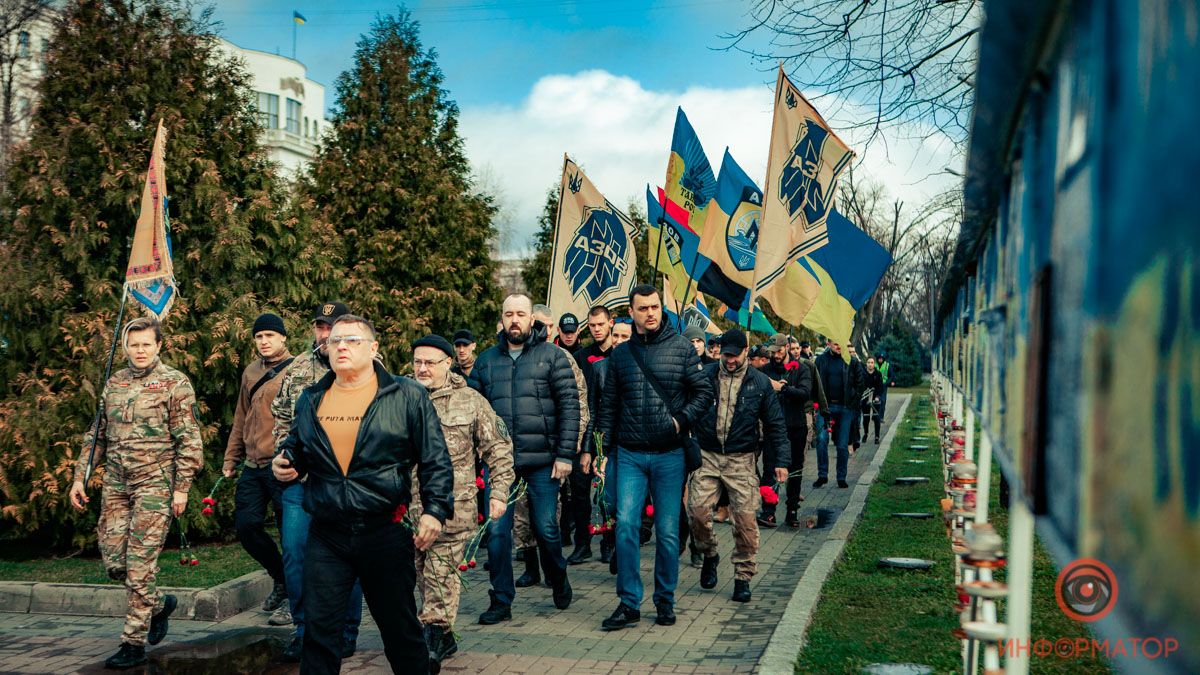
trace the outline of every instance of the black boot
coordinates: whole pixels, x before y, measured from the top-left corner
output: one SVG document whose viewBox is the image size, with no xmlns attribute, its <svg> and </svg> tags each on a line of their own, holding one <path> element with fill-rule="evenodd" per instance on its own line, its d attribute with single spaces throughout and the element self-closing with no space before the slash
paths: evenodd
<svg viewBox="0 0 1200 675">
<path fill-rule="evenodd" d="M 494 591 L 489 591 L 490 603 L 488 609 L 480 615 L 478 622 L 482 625 L 493 625 L 503 621 L 511 619 L 511 606 L 501 602 L 496 598 Z"/>
<path fill-rule="evenodd" d="M 105 667 L 109 669 L 128 669 L 146 663 L 145 646 L 122 643 L 117 653 L 109 657 L 105 662 Z"/>
<path fill-rule="evenodd" d="M 612 533 L 606 532 L 602 534 L 600 546 L 600 562 L 607 564 L 611 561 L 613 552 Z"/>
<path fill-rule="evenodd" d="M 582 528 L 576 528 L 575 535 L 575 547 L 572 553 L 568 556 L 567 560 L 568 564 L 573 565 L 580 564 L 592 558 L 592 552 L 590 544 L 591 540 L 591 536 L 588 530 L 586 523 Z"/>
<path fill-rule="evenodd" d="M 515 580 L 515 587 L 520 588 L 539 585 L 541 579 L 537 552 L 536 548 L 528 548 L 521 551 L 521 558 L 525 564 L 525 571 L 523 575 Z"/>
<path fill-rule="evenodd" d="M 718 584 L 718 566 L 720 559 L 719 555 L 714 554 L 713 556 L 704 558 L 701 571 L 700 582 L 702 588 L 707 589 L 712 589 Z"/>
<path fill-rule="evenodd" d="M 177 605 L 177 599 L 174 595 L 166 594 L 163 599 L 163 605 L 156 614 L 152 616 L 150 627 L 147 636 L 147 642 L 151 645 L 156 645 L 164 639 L 168 630 L 169 618 L 171 614 L 175 609 Z"/>
<path fill-rule="evenodd" d="M 752 596 L 749 586 L 749 580 L 735 580 L 734 590 L 731 599 L 736 602 L 749 602 Z"/>
</svg>

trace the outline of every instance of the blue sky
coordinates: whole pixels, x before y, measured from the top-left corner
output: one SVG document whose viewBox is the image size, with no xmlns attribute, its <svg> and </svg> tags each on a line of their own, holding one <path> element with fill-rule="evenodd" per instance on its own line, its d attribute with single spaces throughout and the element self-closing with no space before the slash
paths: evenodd
<svg viewBox="0 0 1200 675">
<path fill-rule="evenodd" d="M 650 89 L 679 89 L 695 85 L 719 88 L 773 85 L 773 72 L 761 72 L 746 55 L 718 49 L 725 43 L 719 35 L 745 26 L 747 4 L 736 0 L 608 0 L 585 2 L 554 0 L 445 0 L 407 3 L 407 7 L 421 24 L 423 43 L 437 50 L 451 96 L 463 107 L 518 102 L 542 75 L 598 69 L 633 77 Z M 239 46 L 292 56 L 292 10 L 303 13 L 308 23 L 297 28 L 297 58 L 308 66 L 310 77 L 331 89 L 339 73 L 350 65 L 355 43 L 378 14 L 394 13 L 399 5 L 375 1 L 346 0 L 335 4 L 267 0 L 244 2 L 217 2 L 214 17 L 222 22 L 224 36 Z"/>
<path fill-rule="evenodd" d="M 681 106 L 692 121 L 714 168 L 718 166 L 726 145 L 751 177 L 765 174 L 775 65 L 756 63 L 740 52 L 722 50 L 722 35 L 746 27 L 750 0 L 427 0 L 406 5 L 420 24 L 423 44 L 436 50 L 449 95 L 459 104 L 466 151 L 482 188 L 497 196 L 501 211 L 498 222 L 506 255 L 524 254 L 549 187 L 558 185 L 564 152 L 569 153 L 613 203 L 625 205 L 644 196 L 646 184 L 662 184 L 676 108 Z M 296 58 L 307 65 L 310 78 L 327 85 L 326 103 L 333 105 L 335 78 L 352 63 L 356 41 L 377 15 L 396 12 L 398 5 L 358 0 L 307 4 L 293 0 L 218 1 L 213 17 L 223 23 L 222 35 L 241 47 L 291 55 L 294 9 L 308 19 L 298 30 Z M 898 139 L 860 149 L 858 168 L 913 206 L 945 186 L 944 181 L 924 179 L 954 162 L 947 144 L 928 139 L 908 142 Z M 855 132 L 841 134 L 854 146 Z"/>
</svg>

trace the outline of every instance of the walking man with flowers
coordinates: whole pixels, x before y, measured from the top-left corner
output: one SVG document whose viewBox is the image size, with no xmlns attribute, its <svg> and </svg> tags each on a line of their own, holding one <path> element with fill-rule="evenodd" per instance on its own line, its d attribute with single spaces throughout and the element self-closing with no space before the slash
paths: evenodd
<svg viewBox="0 0 1200 675">
<path fill-rule="evenodd" d="M 440 662 L 455 653 L 458 647 L 452 631 L 459 604 L 461 584 L 459 565 L 468 564 L 473 567 L 474 559 L 464 562 L 464 550 L 476 531 L 476 496 L 482 488 L 482 480 L 474 473 L 477 459 L 487 466 L 490 491 L 488 518 L 494 522 L 506 514 L 506 498 L 514 479 L 511 437 L 505 425 L 482 395 L 469 387 L 462 376 L 451 372 L 455 348 L 439 335 L 427 335 L 413 343 L 414 378 L 428 390 L 449 449 L 454 475 L 454 517 L 446 522 L 444 530 L 428 551 L 416 551 L 416 565 L 422 608 L 419 616 L 431 659 Z M 415 498 L 410 513 L 418 519 L 421 512 L 421 501 Z"/>
</svg>

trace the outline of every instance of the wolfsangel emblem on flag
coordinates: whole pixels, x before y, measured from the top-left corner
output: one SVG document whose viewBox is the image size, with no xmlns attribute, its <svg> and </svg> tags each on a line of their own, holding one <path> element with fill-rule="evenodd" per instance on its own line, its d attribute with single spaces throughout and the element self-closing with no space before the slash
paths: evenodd
<svg viewBox="0 0 1200 675">
<path fill-rule="evenodd" d="M 573 296 L 578 297 L 582 293 L 588 305 L 595 304 L 599 298 L 616 287 L 629 269 L 625 254 L 629 243 L 622 220 L 610 210 L 589 207 L 579 228 L 574 236 L 572 245 L 565 258 L 563 271 L 568 278 Z"/>
<path fill-rule="evenodd" d="M 740 271 L 749 271 L 754 269 L 762 213 L 761 194 L 755 189 L 747 186 L 743 191 L 742 199 L 728 220 L 726 230 L 726 244 L 731 262 Z"/>
<path fill-rule="evenodd" d="M 837 184 L 836 177 L 842 167 L 853 156 L 847 152 L 835 168 L 829 185 L 823 185 L 820 180 L 820 169 L 824 147 L 830 136 L 827 130 L 810 118 L 806 118 L 791 152 L 791 158 L 782 169 L 778 178 L 779 198 L 786 203 L 789 215 L 793 223 L 803 214 L 806 231 L 816 229 L 825 223 L 832 201 L 832 197 Z"/>
</svg>

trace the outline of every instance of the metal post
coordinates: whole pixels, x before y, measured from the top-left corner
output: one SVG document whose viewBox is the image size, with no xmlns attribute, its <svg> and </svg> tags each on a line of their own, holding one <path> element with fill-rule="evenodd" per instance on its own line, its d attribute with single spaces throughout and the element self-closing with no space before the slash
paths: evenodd
<svg viewBox="0 0 1200 675">
<path fill-rule="evenodd" d="M 1029 671 L 1030 627 L 1031 623 L 1034 517 L 1028 506 L 1019 496 L 1011 498 L 1008 569 L 1007 581 L 1009 588 L 1008 616 L 1009 640 L 1015 641 L 1013 650 L 1006 649 L 1005 672 L 1009 675 L 1026 675 Z"/>
<path fill-rule="evenodd" d="M 984 523 L 988 521 L 992 462 L 992 449 L 990 439 L 987 433 L 981 433 L 980 440 L 979 456 L 977 460 L 976 507 L 975 523 Z"/>
</svg>

